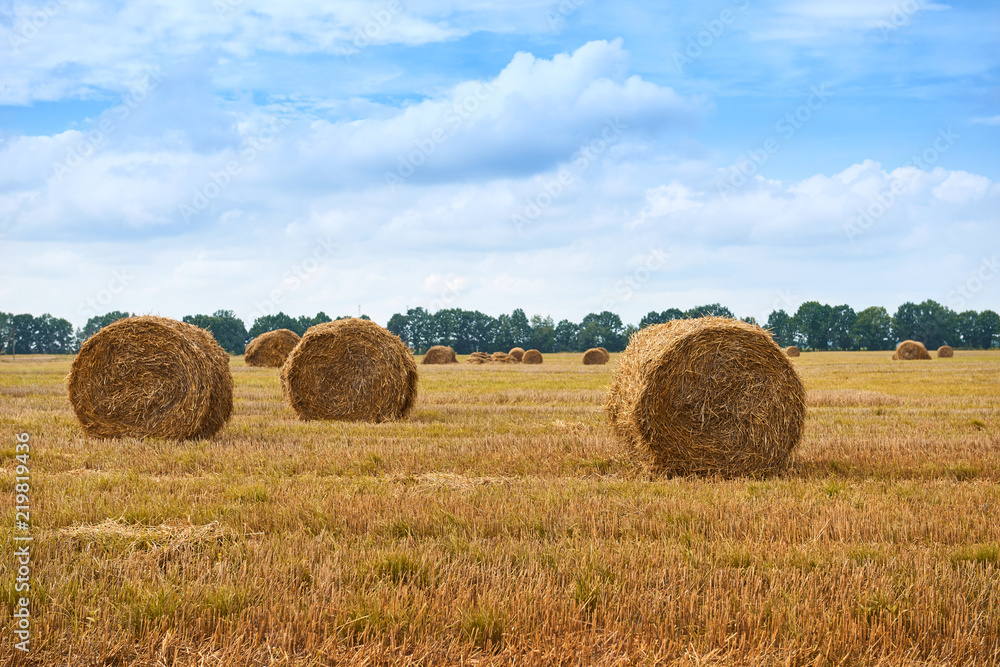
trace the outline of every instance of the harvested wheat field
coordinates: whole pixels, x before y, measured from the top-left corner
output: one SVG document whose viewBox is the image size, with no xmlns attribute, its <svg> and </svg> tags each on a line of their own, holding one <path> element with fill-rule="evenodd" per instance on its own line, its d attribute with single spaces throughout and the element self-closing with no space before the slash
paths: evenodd
<svg viewBox="0 0 1000 667">
<path fill-rule="evenodd" d="M 791 361 L 806 387 L 806 429 L 788 470 L 765 480 L 657 476 L 613 437 L 602 408 L 615 364 L 583 366 L 579 354 L 546 354 L 544 365 L 419 365 L 420 391 L 408 420 L 377 423 L 301 420 L 283 401 L 279 377 L 233 359 L 234 417 L 210 440 L 97 439 L 83 433 L 65 394 L 71 357 L 23 358 L 0 364 L 0 421 L 5 429 L 0 490 L 13 499 L 17 432 L 30 433 L 31 651 L 22 656 L 7 631 L 0 645 L 0 665 L 553 665 L 997 665 L 1000 653 L 1000 352 L 964 352 L 945 363 L 891 364 L 888 352 L 812 353 Z M 0 506 L 5 602 L 0 608 L 0 628 L 12 627 L 14 504 Z"/>
</svg>

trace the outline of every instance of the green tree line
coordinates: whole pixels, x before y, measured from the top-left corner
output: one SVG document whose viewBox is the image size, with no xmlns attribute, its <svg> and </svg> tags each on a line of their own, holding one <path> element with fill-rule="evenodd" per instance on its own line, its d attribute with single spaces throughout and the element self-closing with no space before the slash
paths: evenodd
<svg viewBox="0 0 1000 667">
<path fill-rule="evenodd" d="M 420 353 L 433 345 L 450 345 L 460 354 L 482 351 L 508 350 L 514 347 L 533 348 L 545 353 L 582 351 L 594 347 L 603 347 L 613 352 L 624 350 L 632 333 L 652 324 L 710 315 L 735 318 L 729 308 L 715 303 L 684 310 L 674 308 L 649 312 L 636 325 L 623 323 L 618 315 L 609 311 L 588 314 L 579 323 L 564 319 L 556 323 L 551 316 L 534 315 L 529 318 L 521 308 L 495 317 L 484 313 L 453 308 L 432 313 L 421 307 L 391 316 L 387 328 Z M 985 349 L 1000 345 L 1000 315 L 990 310 L 956 312 L 930 299 L 921 303 L 904 302 L 891 316 L 885 308 L 875 306 L 856 312 L 848 305 L 831 306 L 814 301 L 805 302 L 792 314 L 776 309 L 761 326 L 769 328 L 780 346 L 796 345 L 810 350 L 891 350 L 901 339 L 921 340 L 930 350 L 946 344 L 956 348 Z M 74 331 L 71 322 L 48 314 L 40 315 L 0 313 L 0 347 L 4 352 L 57 354 L 74 353 L 85 340 L 106 325 L 130 315 L 126 312 L 115 311 L 90 318 L 83 328 Z M 261 333 L 284 328 L 302 335 L 311 325 L 334 320 L 321 311 L 314 316 L 293 317 L 280 312 L 258 317 L 249 329 L 231 310 L 219 310 L 210 315 L 187 315 L 182 320 L 210 331 L 223 348 L 232 354 L 243 354 L 246 344 Z M 751 316 L 742 319 L 758 324 Z"/>
</svg>

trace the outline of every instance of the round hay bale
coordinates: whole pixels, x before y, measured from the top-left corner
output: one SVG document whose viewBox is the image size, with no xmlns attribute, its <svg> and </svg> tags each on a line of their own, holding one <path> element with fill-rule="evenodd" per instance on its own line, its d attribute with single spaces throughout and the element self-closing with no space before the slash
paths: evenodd
<svg viewBox="0 0 1000 667">
<path fill-rule="evenodd" d="M 68 380 L 69 399 L 79 421 L 88 435 L 105 438 L 152 437 L 182 439 L 211 437 L 229 420 L 233 405 L 233 387 L 228 355 L 208 332 L 193 325 L 157 316 L 139 316 L 122 319 L 101 329 L 84 343 L 73 362 Z"/>
<path fill-rule="evenodd" d="M 792 345 L 785 348 L 785 352 L 788 357 L 800 357 L 800 350 L 796 345 Z"/>
<path fill-rule="evenodd" d="M 453 349 L 448 346 L 432 346 L 423 357 L 422 364 L 437 365 L 457 363 L 457 357 Z"/>
<path fill-rule="evenodd" d="M 247 366 L 280 367 L 300 340 L 299 334 L 287 329 L 280 329 L 266 332 L 253 339 L 246 347 L 244 359 Z"/>
<path fill-rule="evenodd" d="M 708 317 L 679 320 L 647 327 L 633 335 L 616 368 L 605 408 L 615 434 L 638 451 L 649 453 L 658 469 L 669 474 L 718 474 L 728 477 L 773 473 L 785 469 L 801 437 L 806 409 L 804 388 L 793 366 L 768 332 L 755 325 L 727 318 Z"/>
<path fill-rule="evenodd" d="M 607 363 L 610 356 L 599 348 L 591 348 L 584 353 L 583 358 L 583 365 L 603 365 Z"/>
<path fill-rule="evenodd" d="M 954 357 L 954 352 L 953 348 L 947 345 L 943 345 L 937 349 L 937 357 L 942 358 L 950 358 Z"/>
<path fill-rule="evenodd" d="M 537 349 L 530 349 L 525 352 L 522 358 L 521 363 L 526 364 L 543 364 L 543 359 L 542 355 Z"/>
<path fill-rule="evenodd" d="M 315 325 L 309 329 L 281 368 L 282 388 L 287 401 L 302 419 L 384 422 L 405 417 L 413 407 L 417 392 L 417 368 L 413 357 L 398 337 L 372 321 L 352 318 Z"/>
<path fill-rule="evenodd" d="M 597 349 L 601 351 L 608 359 L 610 359 L 610 355 L 607 349 L 603 347 L 599 347 L 595 349 Z"/>
<path fill-rule="evenodd" d="M 898 344 L 892 358 L 894 360 L 930 360 L 931 357 L 922 342 L 906 340 Z"/>
<path fill-rule="evenodd" d="M 513 357 L 518 361 L 516 362 L 521 362 L 525 351 L 522 347 L 514 347 L 508 352 L 509 356 Z"/>
<path fill-rule="evenodd" d="M 515 359 L 508 354 L 502 351 L 498 351 L 493 353 L 490 357 L 490 363 L 510 363 L 512 362 L 517 363 Z"/>
</svg>

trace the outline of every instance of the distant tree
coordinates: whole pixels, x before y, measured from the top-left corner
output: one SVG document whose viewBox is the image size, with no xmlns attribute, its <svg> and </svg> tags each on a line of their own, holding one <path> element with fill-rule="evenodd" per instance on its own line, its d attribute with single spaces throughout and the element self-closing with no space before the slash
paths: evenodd
<svg viewBox="0 0 1000 667">
<path fill-rule="evenodd" d="M 49 354 L 66 354 L 74 352 L 77 347 L 76 340 L 72 324 L 67 320 L 60 318 L 56 318 L 46 312 L 42 316 L 34 318 L 33 327 L 33 339 L 34 352 Z"/>
<path fill-rule="evenodd" d="M 409 345 L 410 343 L 408 318 L 404 314 L 396 313 L 391 316 L 386 327 L 390 332 L 398 336 L 405 343 Z"/>
<path fill-rule="evenodd" d="M 627 343 L 624 326 L 619 316 L 609 311 L 604 311 L 598 314 L 591 313 L 584 317 L 580 325 L 578 335 L 578 351 L 595 347 L 604 347 L 610 352 L 618 352 L 623 351 Z"/>
<path fill-rule="evenodd" d="M 13 314 L 0 312 L 0 352 L 7 353 L 11 351 L 7 349 L 9 345 L 8 341 L 11 339 L 11 334 L 13 331 Z"/>
<path fill-rule="evenodd" d="M 465 335 L 469 345 L 470 351 L 497 351 L 500 349 L 494 347 L 495 333 L 497 329 L 497 319 L 491 316 L 478 311 L 467 313 L 468 329 Z"/>
<path fill-rule="evenodd" d="M 770 313 L 765 328 L 771 330 L 773 336 L 778 345 L 782 347 L 787 347 L 794 344 L 794 339 L 795 329 L 793 319 L 783 310 L 777 310 Z"/>
<path fill-rule="evenodd" d="M 983 349 L 989 349 L 1000 342 L 1000 315 L 994 311 L 988 310 L 983 310 L 977 317 L 974 337 L 975 347 Z"/>
<path fill-rule="evenodd" d="M 528 349 L 537 349 L 543 353 L 555 352 L 555 332 L 556 330 L 554 320 L 549 316 L 543 317 L 539 315 L 533 315 L 530 320 L 531 332 L 528 344 Z"/>
<path fill-rule="evenodd" d="M 829 317 L 829 338 L 833 348 L 839 350 L 849 350 L 858 349 L 853 332 L 853 328 L 857 318 L 857 313 L 847 304 L 831 307 Z"/>
<path fill-rule="evenodd" d="M 832 312 L 832 308 L 828 305 L 821 304 L 816 301 L 809 301 L 800 305 L 794 317 L 797 335 L 806 347 L 816 350 L 828 350 L 830 345 L 829 326 Z"/>
<path fill-rule="evenodd" d="M 32 353 L 36 351 L 35 338 L 35 318 L 30 314 L 20 314 L 12 316 L 14 333 L 13 339 L 14 348 L 18 352 L 24 354 Z"/>
<path fill-rule="evenodd" d="M 436 345 L 444 345 L 453 347 L 457 351 L 457 347 L 463 336 L 462 328 L 463 318 L 461 309 L 443 309 L 438 311 L 431 316 L 433 323 L 433 330 L 432 343 Z"/>
<path fill-rule="evenodd" d="M 523 309 L 518 308 L 513 311 L 510 317 L 510 328 L 512 336 L 513 347 L 518 346 L 523 347 L 530 344 L 532 333 L 532 327 Z"/>
<path fill-rule="evenodd" d="M 894 348 L 892 341 L 892 319 L 884 307 L 876 307 L 872 306 L 858 313 L 852 328 L 852 334 L 858 348 L 868 350 L 885 350 Z"/>
<path fill-rule="evenodd" d="M 897 343 L 903 340 L 918 338 L 919 312 L 917 305 L 911 302 L 905 302 L 898 307 L 892 318 L 892 335 Z"/>
<path fill-rule="evenodd" d="M 496 326 L 493 344 L 494 351 L 505 351 L 510 349 L 517 345 L 516 334 L 510 315 L 502 314 L 496 318 Z"/>
<path fill-rule="evenodd" d="M 969 310 L 955 315 L 955 323 L 956 333 L 963 347 L 973 348 L 977 347 L 976 342 L 977 321 L 979 314 L 975 311 Z"/>
<path fill-rule="evenodd" d="M 425 352 L 433 343 L 435 337 L 433 317 L 427 310 L 421 307 L 412 308 L 407 311 L 407 316 L 410 341 L 419 353 Z"/>
<path fill-rule="evenodd" d="M 580 326 L 568 320 L 564 319 L 559 322 L 556 326 L 554 334 L 555 352 L 562 352 L 577 351 L 579 348 L 579 334 Z"/>
<path fill-rule="evenodd" d="M 259 317 L 255 320 L 248 333 L 248 341 L 264 333 L 281 329 L 287 329 L 292 331 L 301 336 L 305 331 L 298 319 L 290 317 L 282 312 L 265 315 Z"/>
<path fill-rule="evenodd" d="M 919 304 L 908 302 L 901 305 L 893 318 L 893 332 L 898 341 L 909 339 L 920 341 L 929 349 L 935 349 L 945 344 L 960 345 L 957 315 L 950 309 L 933 300 L 927 300 Z"/>
<path fill-rule="evenodd" d="M 742 321 L 755 326 L 759 326 L 757 321 L 755 317 L 753 316 L 748 316 L 741 318 Z"/>
<path fill-rule="evenodd" d="M 231 354 L 240 355 L 244 353 L 248 338 L 248 334 L 244 322 L 236 316 L 234 312 L 229 310 L 219 310 L 211 315 L 204 315 L 184 316 L 183 321 L 209 331 L 222 348 Z"/>
<path fill-rule="evenodd" d="M 644 328 L 653 324 L 659 324 L 674 320 L 685 318 L 684 312 L 676 308 L 671 308 L 661 312 L 651 311 L 640 320 L 638 328 Z"/>
<path fill-rule="evenodd" d="M 729 309 L 717 303 L 714 303 L 692 308 L 684 312 L 684 318 L 697 318 L 709 316 L 715 316 L 735 319 L 735 317 Z"/>
</svg>

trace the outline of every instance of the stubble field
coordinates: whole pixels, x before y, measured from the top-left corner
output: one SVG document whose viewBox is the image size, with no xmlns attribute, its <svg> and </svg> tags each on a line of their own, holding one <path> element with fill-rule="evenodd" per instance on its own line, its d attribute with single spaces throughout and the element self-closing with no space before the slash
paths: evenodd
<svg viewBox="0 0 1000 667">
<path fill-rule="evenodd" d="M 83 436 L 65 396 L 70 357 L 29 358 L 0 362 L 2 536 L 0 627 L 9 628 L 15 603 L 13 543 L 16 432 L 31 435 L 31 649 L 18 652 L 9 630 L 0 639 L 0 664 L 50 665 L 615 664 L 740 665 L 996 665 L 1000 656 L 1000 353 L 958 352 L 954 359 L 893 363 L 887 353 L 807 353 L 794 361 L 809 392 L 806 432 L 791 472 L 767 480 L 667 479 L 657 477 L 612 438 L 601 408 L 615 359 L 606 367 L 579 365 L 580 355 L 546 355 L 543 366 L 420 366 L 419 401 L 409 421 L 379 425 L 299 421 L 282 400 L 277 369 L 248 368 L 234 358 L 235 410 L 229 425 L 212 441 L 96 440 Z"/>
</svg>

